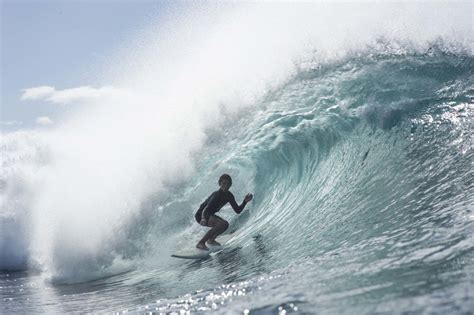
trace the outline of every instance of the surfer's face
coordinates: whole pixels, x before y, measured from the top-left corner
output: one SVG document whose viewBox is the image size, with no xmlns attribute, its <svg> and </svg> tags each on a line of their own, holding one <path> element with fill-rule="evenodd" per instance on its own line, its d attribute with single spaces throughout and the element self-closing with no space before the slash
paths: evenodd
<svg viewBox="0 0 474 315">
<path fill-rule="evenodd" d="M 222 179 L 220 182 L 220 186 L 221 190 L 225 191 L 229 191 L 228 190 L 230 186 L 230 182 L 226 179 Z"/>
</svg>

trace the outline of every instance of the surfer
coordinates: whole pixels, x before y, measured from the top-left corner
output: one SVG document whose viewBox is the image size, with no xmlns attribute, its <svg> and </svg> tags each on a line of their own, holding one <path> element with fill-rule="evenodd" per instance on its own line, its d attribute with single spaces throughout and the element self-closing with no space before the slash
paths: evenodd
<svg viewBox="0 0 474 315">
<path fill-rule="evenodd" d="M 196 221 L 203 226 L 212 227 L 199 242 L 196 246 L 198 249 L 209 250 L 206 244 L 206 242 L 211 245 L 215 245 L 220 246 L 221 244 L 216 241 L 216 237 L 224 232 L 228 228 L 229 224 L 228 222 L 215 214 L 226 204 L 229 202 L 236 213 L 240 214 L 243 210 L 248 202 L 252 200 L 253 196 L 252 194 L 247 194 L 244 199 L 241 205 L 237 205 L 234 195 L 229 190 L 232 184 L 232 180 L 229 174 L 222 174 L 220 177 L 218 182 L 220 189 L 212 193 L 200 206 L 195 215 Z"/>
</svg>

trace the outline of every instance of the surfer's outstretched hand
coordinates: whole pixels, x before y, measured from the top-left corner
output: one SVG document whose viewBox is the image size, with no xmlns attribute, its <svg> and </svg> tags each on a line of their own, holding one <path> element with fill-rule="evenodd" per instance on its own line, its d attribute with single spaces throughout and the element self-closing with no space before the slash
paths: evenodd
<svg viewBox="0 0 474 315">
<path fill-rule="evenodd" d="M 253 195 L 251 194 L 247 194 L 244 199 L 245 202 L 248 202 L 252 200 L 253 199 Z"/>
</svg>

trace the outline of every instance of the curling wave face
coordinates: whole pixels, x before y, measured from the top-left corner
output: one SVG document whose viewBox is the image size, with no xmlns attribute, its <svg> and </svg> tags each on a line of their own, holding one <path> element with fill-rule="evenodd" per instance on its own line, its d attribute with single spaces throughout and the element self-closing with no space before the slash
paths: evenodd
<svg viewBox="0 0 474 315">
<path fill-rule="evenodd" d="M 45 181 L 51 189 L 76 177 L 89 179 L 70 167 L 77 159 L 59 155 L 49 146 L 58 142 L 54 135 L 18 133 L 4 135 L 3 150 L 2 197 L 8 206 L 2 214 L 2 269 L 39 270 L 40 274 L 1 274 L 1 294 L 5 311 L 147 311 L 212 310 L 223 313 L 248 310 L 327 313 L 431 310 L 439 313 L 468 312 L 473 296 L 473 204 L 472 137 L 474 106 L 474 59 L 468 49 L 437 39 L 423 49 L 381 38 L 375 44 L 326 61 L 312 62 L 310 57 L 296 62 L 296 70 L 279 77 L 276 83 L 246 99 L 245 107 L 199 105 L 189 120 L 155 129 L 153 120 L 138 114 L 130 118 L 142 123 L 133 134 L 122 134 L 120 126 L 95 136 L 101 140 L 91 147 L 98 157 L 90 156 L 90 172 L 99 171 L 104 175 L 102 184 L 85 180 L 60 190 L 73 200 L 81 200 L 85 191 L 89 199 L 79 206 L 48 191 L 38 207 L 33 188 Z M 234 180 L 232 190 L 237 199 L 252 191 L 256 196 L 244 214 L 237 216 L 224 209 L 219 214 L 231 221 L 230 231 L 236 236 L 226 250 L 202 262 L 182 262 L 168 257 L 174 249 L 196 242 L 203 230 L 193 221 L 193 211 L 213 189 L 220 173 L 231 173 Z M 129 154 L 107 166 L 101 153 L 108 157 L 120 151 L 122 142 L 132 145 L 139 135 L 146 154 Z M 62 153 L 91 138 L 64 128 L 72 142 Z M 232 103 L 226 86 L 210 86 Z M 169 119 L 176 112 L 161 110 L 151 112 Z M 218 122 L 207 126 L 197 118 L 210 116 Z M 154 135 L 166 140 L 163 145 L 152 146 Z M 78 243 L 84 233 L 91 235 L 90 242 Z M 139 176 L 130 170 L 141 161 Z M 49 271 L 46 284 L 42 284 L 44 270 Z M 197 88 L 196 97 L 208 95 Z M 67 163 L 55 169 L 63 157 Z M 315 51 L 314 60 L 320 60 L 321 54 Z M 68 170 L 65 176 L 59 176 L 60 170 Z M 168 128 L 176 133 L 162 134 Z"/>
<path fill-rule="evenodd" d="M 206 150 L 206 158 L 198 168 L 201 175 L 198 184 L 183 193 L 185 197 L 164 207 L 161 218 L 193 205 L 203 196 L 205 182 L 213 183 L 221 172 L 235 173 L 235 192 L 255 191 L 255 198 L 247 214 L 234 218 L 231 211 L 221 213 L 232 222 L 230 230 L 237 236 L 227 250 L 207 261 L 176 267 L 175 263 L 164 260 L 168 276 L 176 273 L 182 284 L 166 286 L 168 291 L 181 297 L 150 303 L 148 307 L 162 311 L 197 310 L 215 309 L 219 312 L 241 311 L 249 304 L 251 310 L 321 311 L 339 313 L 430 309 L 436 312 L 468 311 L 472 281 L 473 231 L 472 130 L 474 77 L 472 73 L 474 59 L 468 55 L 452 55 L 439 50 L 420 54 L 370 54 L 302 72 L 280 89 L 268 95 L 259 110 L 249 112 L 226 130 L 226 139 L 211 141 Z M 185 218 L 174 216 L 175 227 L 183 224 L 182 229 L 162 237 L 171 241 L 153 247 L 163 254 L 172 246 L 186 246 L 186 242 L 201 231 Z M 164 231 L 171 221 L 165 219 L 151 235 Z M 207 291 L 199 291 L 204 287 L 214 288 Z"/>
</svg>

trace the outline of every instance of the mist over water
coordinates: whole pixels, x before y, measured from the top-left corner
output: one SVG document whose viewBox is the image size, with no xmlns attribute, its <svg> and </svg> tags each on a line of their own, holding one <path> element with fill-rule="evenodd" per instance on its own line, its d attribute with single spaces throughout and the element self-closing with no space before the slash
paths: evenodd
<svg viewBox="0 0 474 315">
<path fill-rule="evenodd" d="M 144 306 L 166 312 L 184 310 L 227 312 L 257 311 L 320 312 L 362 312 L 393 311 L 396 306 L 405 311 L 464 312 L 472 307 L 473 243 L 472 118 L 474 107 L 472 5 L 459 3 L 386 4 L 304 4 L 206 5 L 172 10 L 166 20 L 154 23 L 111 57 L 102 74 L 104 85 L 113 85 L 115 93 L 86 104 L 49 130 L 23 131 L 2 134 L 0 269 L 9 270 L 0 277 L 2 312 L 27 310 L 62 311 L 145 311 Z M 227 208 L 218 213 L 230 221 L 234 238 L 228 249 L 202 262 L 182 262 L 169 257 L 175 249 L 193 245 L 205 231 L 194 223 L 193 214 L 201 202 L 215 189 L 218 176 L 225 171 L 234 177 L 232 189 L 239 203 L 248 191 L 256 195 L 244 214 L 235 217 Z"/>
</svg>

